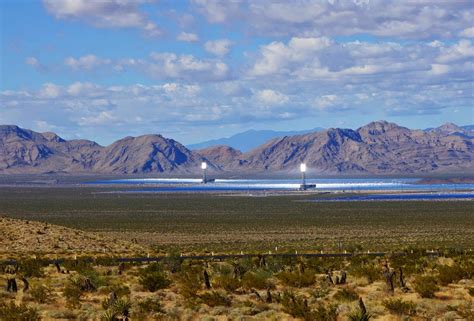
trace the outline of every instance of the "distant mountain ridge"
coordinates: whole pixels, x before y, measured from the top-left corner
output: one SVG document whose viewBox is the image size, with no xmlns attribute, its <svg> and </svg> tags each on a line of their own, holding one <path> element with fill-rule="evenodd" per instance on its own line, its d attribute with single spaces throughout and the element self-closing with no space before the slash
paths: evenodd
<svg viewBox="0 0 474 321">
<path fill-rule="evenodd" d="M 284 131 L 262 130 L 250 130 L 227 137 L 194 144 L 187 145 L 188 148 L 192 150 L 198 150 L 213 146 L 225 145 L 244 152 L 248 151 L 258 146 L 263 144 L 271 139 L 287 136 L 291 136 L 305 134 L 312 132 L 321 131 L 325 129 L 319 127 L 313 129 L 297 131 Z"/>
<path fill-rule="evenodd" d="M 450 124 L 427 130 L 413 130 L 384 121 L 370 123 L 355 130 L 349 129 L 332 128 L 322 131 L 274 138 L 245 153 L 226 145 L 213 146 L 198 150 L 191 150 L 174 140 L 158 135 L 144 135 L 136 137 L 126 137 L 104 147 L 90 140 L 66 140 L 53 133 L 39 133 L 12 125 L 0 125 L 0 174 L 57 173 L 88 173 L 133 174 L 159 173 L 196 174 L 200 172 L 200 162 L 204 161 L 209 162 L 209 171 L 227 173 L 288 172 L 295 171 L 301 162 L 305 162 L 310 170 L 319 173 L 329 173 L 408 174 L 429 173 L 474 172 L 474 134 L 471 130 Z"/>
</svg>

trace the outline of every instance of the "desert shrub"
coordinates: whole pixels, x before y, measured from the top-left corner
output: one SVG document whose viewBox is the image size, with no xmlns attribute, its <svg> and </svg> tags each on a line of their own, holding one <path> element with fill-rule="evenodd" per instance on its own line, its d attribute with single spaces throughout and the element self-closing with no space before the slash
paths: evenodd
<svg viewBox="0 0 474 321">
<path fill-rule="evenodd" d="M 349 302 L 357 300 L 359 297 L 355 290 L 351 288 L 346 287 L 339 290 L 339 291 L 334 294 L 334 299 L 338 300 L 339 301 L 344 301 Z"/>
<path fill-rule="evenodd" d="M 49 301 L 52 295 L 52 293 L 51 289 L 46 286 L 42 285 L 37 285 L 39 286 L 32 287 L 30 291 L 30 294 L 33 300 L 39 303 L 45 303 Z"/>
<path fill-rule="evenodd" d="M 468 290 L 468 292 L 470 296 L 474 296 L 474 288 L 472 287 L 471 286 Z"/>
<path fill-rule="evenodd" d="M 414 302 L 410 301 L 405 301 L 400 298 L 396 299 L 387 299 L 382 302 L 383 305 L 390 313 L 398 315 L 414 315 L 415 313 L 416 305 Z"/>
<path fill-rule="evenodd" d="M 381 273 L 380 269 L 376 264 L 372 263 L 361 263 L 363 264 L 352 266 L 351 264 L 351 273 L 358 277 L 364 277 L 368 280 L 367 281 L 369 284 L 381 278 Z"/>
<path fill-rule="evenodd" d="M 231 304 L 231 299 L 227 296 L 225 292 L 219 291 L 206 291 L 199 296 L 202 302 L 206 304 L 211 307 L 220 306 L 230 306 Z"/>
<path fill-rule="evenodd" d="M 327 282 L 321 282 L 314 290 L 310 291 L 314 298 L 324 298 L 330 293 L 329 288 L 327 284 Z"/>
<path fill-rule="evenodd" d="M 456 311 L 458 315 L 466 320 L 474 320 L 474 307 L 472 301 L 468 301 L 470 302 L 466 302 L 460 305 L 456 308 Z"/>
<path fill-rule="evenodd" d="M 95 286 L 91 283 L 89 279 L 81 275 L 76 275 L 78 276 L 73 276 L 69 278 L 65 285 L 63 292 L 63 296 L 65 297 L 67 305 L 71 307 L 77 307 L 80 305 L 80 301 L 84 292 L 88 292 L 95 291 Z"/>
<path fill-rule="evenodd" d="M 20 274 L 27 278 L 34 277 L 44 277 L 43 268 L 46 264 L 43 260 L 35 259 L 27 259 L 20 261 L 18 264 L 18 270 Z"/>
<path fill-rule="evenodd" d="M 259 289 L 272 289 L 276 286 L 272 283 L 270 279 L 272 275 L 271 272 L 259 269 L 260 270 L 258 270 L 254 272 L 246 272 L 242 279 L 242 286 L 248 289 L 254 288 Z"/>
<path fill-rule="evenodd" d="M 164 272 L 161 264 L 153 263 L 148 266 L 140 271 L 139 284 L 149 291 L 154 292 L 160 289 L 166 288 L 172 283 L 166 276 L 165 272 Z"/>
<path fill-rule="evenodd" d="M 63 261 L 62 264 L 66 270 L 73 271 L 75 271 L 81 274 L 83 274 L 89 271 L 93 271 L 94 270 L 93 263 L 92 259 L 84 258 L 80 258 L 82 259 L 74 260 L 70 259 L 66 260 Z"/>
<path fill-rule="evenodd" d="M 314 321 L 336 321 L 337 319 L 338 314 L 337 309 L 337 305 L 330 305 L 326 306 L 322 304 L 320 304 L 316 309 L 312 311 L 312 316 Z"/>
<path fill-rule="evenodd" d="M 174 251 L 170 253 L 169 252 L 169 256 L 163 260 L 163 264 L 171 273 L 175 273 L 181 271 L 183 260 L 180 256 L 180 252 Z"/>
<path fill-rule="evenodd" d="M 203 282 L 201 277 L 203 272 L 201 267 L 183 267 L 176 279 L 179 292 L 185 299 L 195 298 L 197 293 L 202 287 Z"/>
<path fill-rule="evenodd" d="M 11 303 L 0 302 L 0 320 L 17 321 L 36 321 L 41 319 L 36 309 L 30 308 L 25 304 L 16 305 L 14 301 L 9 302 Z"/>
<path fill-rule="evenodd" d="M 66 300 L 66 303 L 68 307 L 76 307 L 80 306 L 80 301 L 83 294 L 81 289 L 75 283 L 69 282 L 65 285 L 63 292 L 63 295 Z"/>
<path fill-rule="evenodd" d="M 333 305 L 325 306 L 321 304 L 313 311 L 309 306 L 307 300 L 302 297 L 298 296 L 291 292 L 285 291 L 280 301 L 284 312 L 296 318 L 300 318 L 306 321 L 333 321 L 337 320 L 337 306 Z"/>
<path fill-rule="evenodd" d="M 217 275 L 215 275 L 211 283 L 216 287 L 222 288 L 228 291 L 234 291 L 241 286 L 241 281 L 237 278 L 235 276 L 233 272 L 233 267 L 226 264 L 216 267 L 216 271 Z"/>
<path fill-rule="evenodd" d="M 162 304 L 157 300 L 157 299 L 149 297 L 137 303 L 138 308 L 141 313 L 149 314 L 152 313 L 164 313 Z"/>
<path fill-rule="evenodd" d="M 467 278 L 468 276 L 466 272 L 457 264 L 455 264 L 451 266 L 445 265 L 440 265 L 438 268 L 438 275 L 437 277 L 441 285 L 447 285 L 451 283 L 456 282 L 466 277 Z"/>
<path fill-rule="evenodd" d="M 426 298 L 432 298 L 434 297 L 434 293 L 439 289 L 437 285 L 436 280 L 434 277 L 430 276 L 419 276 L 415 278 L 414 283 L 414 289 L 421 297 Z"/>
<path fill-rule="evenodd" d="M 302 274 L 300 271 L 282 271 L 277 274 L 277 278 L 284 284 L 288 286 L 297 287 L 307 287 L 313 285 L 315 281 L 315 275 L 313 271 L 307 268 Z"/>
<path fill-rule="evenodd" d="M 301 318 L 305 320 L 312 320 L 312 314 L 307 302 L 304 298 L 300 297 L 289 291 L 285 291 L 283 294 L 280 302 L 282 306 L 284 312 L 292 316 L 297 318 Z"/>
</svg>

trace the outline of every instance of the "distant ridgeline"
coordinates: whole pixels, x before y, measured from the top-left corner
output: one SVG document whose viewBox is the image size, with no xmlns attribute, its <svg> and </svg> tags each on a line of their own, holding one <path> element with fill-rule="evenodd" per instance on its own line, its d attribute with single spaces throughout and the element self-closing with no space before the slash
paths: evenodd
<svg viewBox="0 0 474 321">
<path fill-rule="evenodd" d="M 65 140 L 53 133 L 40 133 L 10 125 L 0 125 L 0 174 L 53 173 L 67 173 L 78 174 L 85 173 L 130 174 L 159 173 L 196 174 L 200 172 L 200 164 L 204 161 L 208 163 L 210 172 L 253 173 L 296 172 L 300 163 L 304 161 L 308 167 L 308 172 L 327 174 L 336 173 L 401 174 L 473 172 L 474 168 L 474 133 L 470 127 L 462 128 L 452 124 L 446 124 L 440 127 L 426 130 L 413 130 L 383 121 L 370 123 L 356 130 L 334 128 L 297 135 L 274 138 L 247 152 L 242 152 L 232 147 L 220 145 L 198 150 L 190 150 L 175 140 L 166 138 L 160 135 L 145 135 L 137 137 L 126 137 L 104 147 L 92 141 L 84 140 Z"/>
</svg>

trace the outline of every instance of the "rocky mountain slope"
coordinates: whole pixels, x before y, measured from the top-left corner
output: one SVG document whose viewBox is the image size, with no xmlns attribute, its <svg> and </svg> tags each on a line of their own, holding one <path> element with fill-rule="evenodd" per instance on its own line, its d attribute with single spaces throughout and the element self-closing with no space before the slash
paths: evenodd
<svg viewBox="0 0 474 321">
<path fill-rule="evenodd" d="M 305 162 L 311 171 L 318 173 L 357 173 L 396 174 L 466 172 L 474 172 L 474 135 L 472 131 L 449 124 L 429 130 L 413 130 L 383 121 L 371 123 L 356 130 L 332 128 L 324 131 L 273 139 L 254 149 L 245 153 L 228 146 L 215 146 L 197 151 L 192 151 L 175 141 L 159 135 L 147 135 L 136 137 L 126 137 L 104 147 L 87 140 L 65 140 L 53 133 L 39 133 L 14 126 L 0 126 L 0 173 L 100 173 L 123 174 L 158 173 L 200 173 L 200 162 L 206 160 L 212 170 L 237 173 L 242 172 L 288 172 L 296 170 L 301 162 Z"/>
<path fill-rule="evenodd" d="M 296 170 L 300 162 L 305 162 L 309 168 L 316 172 L 327 173 L 340 173 L 344 172 L 357 173 L 402 174 L 434 172 L 443 172 L 474 171 L 474 152 L 472 136 L 449 132 L 443 127 L 439 130 L 434 130 L 427 132 L 419 130 L 413 130 L 383 121 L 371 123 L 356 130 L 331 128 L 325 131 L 296 136 L 291 136 L 275 139 L 247 153 L 242 154 L 238 159 L 230 163 L 222 164 L 216 164 L 229 171 L 289 171 Z M 206 153 L 207 158 L 214 159 L 211 153 Z"/>
<path fill-rule="evenodd" d="M 199 168 L 200 162 L 204 159 L 198 154 L 189 150 L 179 143 L 171 139 L 167 139 L 160 135 L 147 135 L 136 137 L 127 137 L 115 142 L 107 147 L 103 147 L 94 142 L 85 140 L 73 140 L 67 141 L 52 133 L 39 133 L 10 125 L 0 126 L 0 173 L 46 173 L 50 172 L 57 173 L 65 172 L 72 173 L 112 173 L 119 174 L 176 172 L 181 173 L 192 172 Z"/>
</svg>

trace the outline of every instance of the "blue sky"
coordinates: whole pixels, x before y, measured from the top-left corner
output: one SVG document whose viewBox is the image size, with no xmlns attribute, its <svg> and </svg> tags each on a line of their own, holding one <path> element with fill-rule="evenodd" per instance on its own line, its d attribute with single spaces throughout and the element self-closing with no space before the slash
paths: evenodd
<svg viewBox="0 0 474 321">
<path fill-rule="evenodd" d="M 0 123 L 17 125 L 39 131 L 54 131 L 66 138 L 89 138 L 105 145 L 124 136 L 158 132 L 187 144 L 227 136 L 249 129 L 293 130 L 320 127 L 343 127 L 356 128 L 374 120 L 386 119 L 411 128 L 424 128 L 452 122 L 462 125 L 474 123 L 474 66 L 474 7 L 471 1 L 336 1 L 269 1 L 265 0 L 249 1 L 58 0 L 5 0 L 1 2 Z"/>
</svg>

